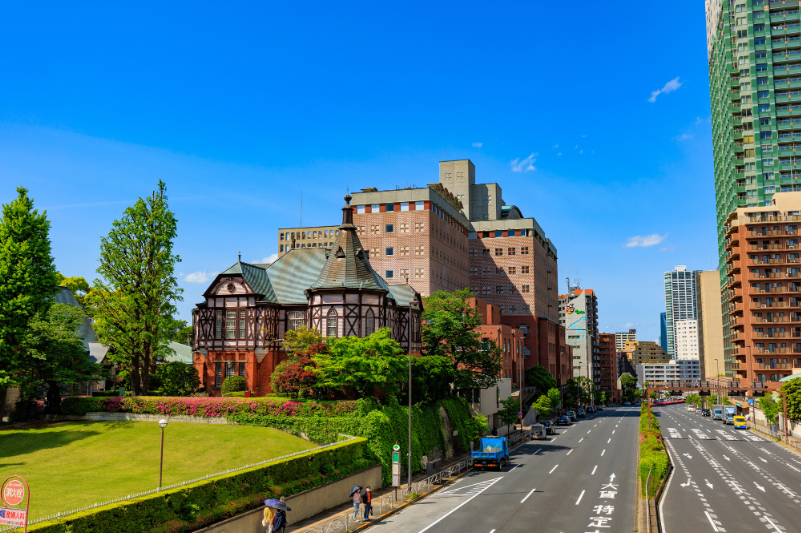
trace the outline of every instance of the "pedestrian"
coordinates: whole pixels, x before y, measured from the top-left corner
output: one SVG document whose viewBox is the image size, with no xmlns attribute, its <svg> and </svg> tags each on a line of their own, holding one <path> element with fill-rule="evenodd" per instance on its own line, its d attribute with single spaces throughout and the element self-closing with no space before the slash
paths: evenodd
<svg viewBox="0 0 801 533">
<path fill-rule="evenodd" d="M 359 522 L 358 514 L 359 508 L 361 501 L 361 489 L 357 489 L 353 494 L 352 498 L 354 510 L 354 521 Z"/>
<path fill-rule="evenodd" d="M 371 494 L 371 490 L 370 486 L 366 486 L 363 494 L 362 495 L 361 501 L 364 505 L 364 521 L 368 521 L 370 513 L 372 508 L 371 501 L 372 501 Z"/>
<path fill-rule="evenodd" d="M 428 459 L 427 455 L 424 454 L 421 459 L 421 462 L 424 472 L 427 472 L 428 460 Z"/>
<path fill-rule="evenodd" d="M 497 430 L 496 428 L 493 428 L 491 432 L 492 437 L 493 436 L 497 436 L 498 435 Z"/>
<path fill-rule="evenodd" d="M 285 511 L 281 509 L 277 509 L 275 513 L 272 522 L 271 532 L 276 532 L 280 531 L 283 533 L 287 524 L 286 515 Z M 284 498 L 282 496 L 279 501 L 284 502 Z"/>
<path fill-rule="evenodd" d="M 275 513 L 275 509 L 269 507 L 265 507 L 263 517 L 262 526 L 266 528 L 266 533 L 272 533 L 272 524 Z"/>
</svg>

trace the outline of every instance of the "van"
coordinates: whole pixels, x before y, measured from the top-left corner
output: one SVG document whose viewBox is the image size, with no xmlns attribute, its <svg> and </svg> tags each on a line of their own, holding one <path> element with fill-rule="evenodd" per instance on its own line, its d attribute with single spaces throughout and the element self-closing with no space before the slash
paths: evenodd
<svg viewBox="0 0 801 533">
<path fill-rule="evenodd" d="M 733 424 L 735 429 L 747 429 L 745 417 L 743 416 L 734 416 L 733 419 Z"/>
<path fill-rule="evenodd" d="M 712 416 L 713 420 L 722 420 L 722 414 L 723 412 L 722 407 L 718 406 L 712 408 Z"/>
</svg>

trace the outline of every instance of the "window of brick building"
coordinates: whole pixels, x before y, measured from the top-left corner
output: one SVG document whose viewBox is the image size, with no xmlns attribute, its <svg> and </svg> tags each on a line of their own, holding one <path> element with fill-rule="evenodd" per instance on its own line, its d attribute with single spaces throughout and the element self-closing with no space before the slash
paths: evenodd
<svg viewBox="0 0 801 533">
<path fill-rule="evenodd" d="M 496 286 L 496 294 L 503 294 L 504 290 L 503 286 Z"/>
<path fill-rule="evenodd" d="M 425 245 L 415 245 L 415 255 L 425 255 Z"/>
<path fill-rule="evenodd" d="M 357 234 L 361 236 L 365 235 L 366 234 L 365 230 L 365 226 L 358 226 L 357 229 Z"/>
<path fill-rule="evenodd" d="M 335 309 L 331 308 L 327 315 L 327 337 L 337 337 L 338 330 L 337 325 L 338 322 L 337 317 L 337 313 Z"/>
<path fill-rule="evenodd" d="M 417 232 L 424 232 L 425 230 L 425 223 L 423 222 L 415 222 L 415 226 L 414 231 Z"/>
<path fill-rule="evenodd" d="M 410 227 L 409 223 L 402 223 L 399 225 L 399 229 L 400 233 L 409 233 L 410 231 Z"/>
<path fill-rule="evenodd" d="M 393 256 L 394 254 L 394 247 L 386 247 L 385 250 L 385 255 L 388 256 Z"/>
<path fill-rule="evenodd" d="M 394 231 L 394 225 L 392 224 L 389 224 L 385 225 L 385 232 L 388 233 L 393 233 Z"/>
<path fill-rule="evenodd" d="M 390 279 L 394 278 L 394 271 L 392 270 L 386 270 L 385 273 L 385 277 L 386 279 Z"/>
<path fill-rule="evenodd" d="M 520 254 L 521 255 L 528 255 L 529 253 L 529 247 L 521 247 Z"/>
<path fill-rule="evenodd" d="M 530 267 L 526 265 L 522 266 L 521 267 L 521 274 L 527 274 L 529 273 L 529 269 Z"/>
<path fill-rule="evenodd" d="M 510 307 L 510 311 L 511 313 L 515 313 L 516 311 L 516 305 L 511 305 Z"/>
<path fill-rule="evenodd" d="M 530 312 L 530 304 L 523 304 L 522 309 L 523 312 Z"/>
<path fill-rule="evenodd" d="M 509 285 L 508 288 L 509 293 L 511 294 L 515 294 L 517 291 L 516 287 L 513 285 Z"/>
<path fill-rule="evenodd" d="M 505 312 L 505 310 L 504 305 L 501 305 L 499 306 L 500 314 L 504 314 Z"/>
<path fill-rule="evenodd" d="M 482 250 L 482 256 L 489 256 L 490 254 L 490 250 L 486 248 Z"/>
<path fill-rule="evenodd" d="M 425 276 L 425 270 L 421 268 L 418 268 L 414 270 L 414 277 L 418 279 L 426 277 Z"/>
<path fill-rule="evenodd" d="M 378 248 L 372 248 L 370 252 L 370 256 L 374 258 L 379 256 L 379 253 Z"/>
<path fill-rule="evenodd" d="M 529 293 L 530 291 L 530 286 L 528 285 L 522 285 L 521 288 L 521 293 Z"/>
<path fill-rule="evenodd" d="M 496 275 L 499 275 L 504 273 L 504 267 L 496 267 Z"/>
<path fill-rule="evenodd" d="M 512 256 L 515 255 L 516 255 L 516 248 L 512 247 L 508 248 L 508 255 Z"/>
<path fill-rule="evenodd" d="M 415 210 L 423 210 L 425 209 L 424 204 L 424 202 L 420 201 L 422 202 L 415 202 Z"/>
<path fill-rule="evenodd" d="M 378 225 L 371 225 L 371 228 L 370 233 L 374 235 L 376 235 L 380 234 L 380 226 Z"/>
<path fill-rule="evenodd" d="M 385 208 L 386 212 L 391 212 L 395 211 L 395 204 L 393 203 L 389 203 L 385 205 Z"/>
<path fill-rule="evenodd" d="M 512 275 L 516 274 L 516 268 L 515 266 L 512 266 L 508 267 L 508 272 L 511 276 Z"/>
<path fill-rule="evenodd" d="M 404 279 L 408 279 L 409 274 L 409 270 L 407 269 L 400 269 L 399 273 L 401 278 Z"/>
<path fill-rule="evenodd" d="M 503 249 L 501 248 L 495 248 L 495 256 L 502 256 L 503 254 Z"/>
<path fill-rule="evenodd" d="M 409 254 L 410 247 L 408 246 L 403 246 L 399 247 L 400 256 L 408 256 Z"/>
<path fill-rule="evenodd" d="M 490 287 L 488 286 L 484 286 L 482 289 L 482 294 L 487 295 L 491 294 L 490 293 Z"/>
</svg>

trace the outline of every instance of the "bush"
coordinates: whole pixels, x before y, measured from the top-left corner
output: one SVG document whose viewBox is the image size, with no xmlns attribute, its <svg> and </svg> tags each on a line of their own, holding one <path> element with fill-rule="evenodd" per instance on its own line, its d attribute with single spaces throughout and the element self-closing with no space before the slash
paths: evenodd
<svg viewBox="0 0 801 533">
<path fill-rule="evenodd" d="M 232 392 L 223 394 L 223 397 L 236 397 L 243 398 L 245 395 L 245 391 L 240 391 L 236 392 Z"/>
<path fill-rule="evenodd" d="M 247 387 L 245 378 L 241 376 L 227 376 L 223 381 L 221 389 L 221 393 L 224 394 L 234 392 L 245 391 Z"/>
<path fill-rule="evenodd" d="M 288 496 L 358 471 L 376 463 L 364 460 L 365 439 L 359 439 L 322 450 L 316 450 L 283 460 L 266 464 L 223 477 L 216 478 L 190 485 L 68 516 L 64 519 L 45 522 L 27 528 L 40 533 L 131 533 L 145 531 L 153 531 L 177 533 L 193 531 L 248 510 L 261 507 L 265 498 Z M 334 468 L 331 474 L 321 474 L 322 469 Z"/>
<path fill-rule="evenodd" d="M 649 417 L 650 407 L 647 402 L 641 406 L 639 447 L 640 453 L 638 472 L 641 483 L 643 498 L 646 494 L 646 482 L 649 499 L 653 499 L 659 487 L 667 474 L 669 467 L 669 458 L 663 442 L 657 419 L 653 414 Z M 650 482 L 647 480 L 650 472 Z"/>
</svg>

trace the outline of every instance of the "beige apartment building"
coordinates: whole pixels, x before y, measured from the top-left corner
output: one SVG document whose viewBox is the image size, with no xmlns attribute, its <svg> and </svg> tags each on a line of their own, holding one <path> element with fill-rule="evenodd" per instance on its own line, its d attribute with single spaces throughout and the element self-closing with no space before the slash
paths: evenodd
<svg viewBox="0 0 801 533">
<path fill-rule="evenodd" d="M 716 365 L 722 374 L 725 370 L 723 332 L 723 320 L 720 290 L 720 271 L 704 271 L 696 274 L 699 345 L 699 354 L 701 379 L 705 380 L 717 374 Z"/>
<path fill-rule="evenodd" d="M 655 342 L 647 341 L 627 341 L 624 349 L 631 364 L 635 369 L 639 364 L 667 363 L 671 360 L 670 356 Z"/>
</svg>

